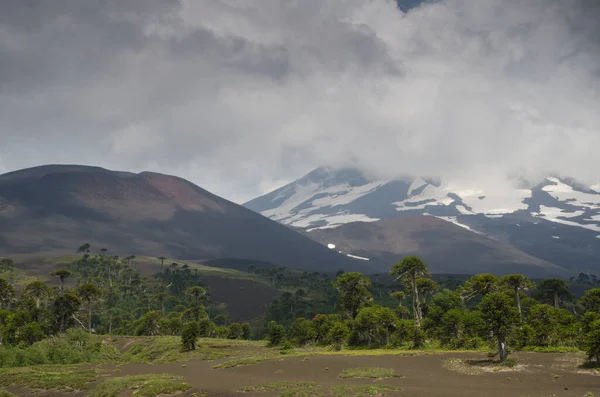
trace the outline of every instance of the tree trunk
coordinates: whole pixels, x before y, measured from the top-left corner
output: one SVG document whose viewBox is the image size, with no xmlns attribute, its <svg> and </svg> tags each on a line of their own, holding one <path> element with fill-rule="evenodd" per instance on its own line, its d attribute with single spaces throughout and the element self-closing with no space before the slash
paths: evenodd
<svg viewBox="0 0 600 397">
<path fill-rule="evenodd" d="M 92 315 L 91 302 L 89 303 L 88 312 L 88 330 L 91 335 L 92 332 Z"/>
<path fill-rule="evenodd" d="M 519 288 L 517 287 L 515 287 L 515 296 L 518 312 L 521 320 L 522 322 L 522 312 L 520 298 L 519 292 Z"/>
<path fill-rule="evenodd" d="M 558 293 L 555 293 L 554 296 L 554 306 L 555 308 L 559 308 L 559 298 Z"/>
<path fill-rule="evenodd" d="M 59 280 L 60 281 L 59 290 L 60 291 L 62 292 L 64 287 L 64 277 L 60 277 Z"/>
<path fill-rule="evenodd" d="M 505 346 L 505 343 L 503 339 L 504 338 L 498 337 L 498 350 L 499 354 L 500 362 L 505 362 L 506 358 L 507 358 L 507 354 Z"/>
<path fill-rule="evenodd" d="M 164 300 L 165 299 L 161 300 L 161 308 L 162 314 L 164 317 L 165 313 Z"/>
<path fill-rule="evenodd" d="M 413 293 L 414 299 L 413 297 L 414 302 L 415 318 L 415 320 L 417 327 L 421 327 L 421 312 L 419 299 L 417 286 L 416 283 L 416 274 L 413 274 L 413 289 L 414 287 Z"/>
</svg>

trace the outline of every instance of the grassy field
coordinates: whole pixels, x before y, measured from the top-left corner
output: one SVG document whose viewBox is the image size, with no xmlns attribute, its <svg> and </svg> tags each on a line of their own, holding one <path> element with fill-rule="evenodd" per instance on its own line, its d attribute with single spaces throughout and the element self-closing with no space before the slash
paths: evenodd
<svg viewBox="0 0 600 397">
<path fill-rule="evenodd" d="M 200 339 L 197 351 L 180 352 L 178 337 L 107 337 L 93 336 L 94 343 L 87 343 L 84 348 L 101 352 L 73 355 L 78 359 L 84 357 L 87 361 L 66 365 L 28 365 L 21 368 L 0 368 L 0 397 L 28 395 L 34 392 L 40 397 L 60 396 L 68 392 L 73 396 L 107 397 L 129 395 L 142 397 L 175 395 L 187 397 L 234 396 L 241 393 L 252 396 L 357 396 L 423 395 L 416 391 L 425 386 L 432 396 L 526 396 L 528 384 L 534 385 L 539 395 L 581 396 L 594 389 L 589 386 L 600 381 L 600 371 L 582 366 L 584 359 L 582 353 L 544 353 L 526 352 L 510 355 L 516 364 L 511 366 L 500 366 L 489 360 L 485 352 L 450 352 L 431 346 L 421 351 L 396 349 L 331 351 L 327 348 L 317 347 L 284 351 L 267 347 L 264 341 L 241 341 L 218 339 Z M 48 348 L 43 342 L 32 347 L 40 350 L 20 354 L 39 354 Z M 473 390 L 464 388 L 464 384 L 472 384 Z"/>
</svg>

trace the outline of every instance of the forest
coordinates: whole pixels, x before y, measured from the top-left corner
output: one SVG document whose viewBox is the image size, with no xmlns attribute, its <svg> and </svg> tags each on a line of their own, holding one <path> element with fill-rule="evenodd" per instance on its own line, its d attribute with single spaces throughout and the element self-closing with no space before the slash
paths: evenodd
<svg viewBox="0 0 600 397">
<path fill-rule="evenodd" d="M 586 351 L 590 365 L 600 365 L 600 290 L 597 276 L 581 274 L 574 279 L 590 286 L 578 299 L 572 295 L 567 280 L 547 279 L 535 282 L 517 273 L 500 277 L 490 274 L 477 274 L 463 280 L 447 277 L 435 281 L 424 262 L 416 256 L 406 257 L 392 267 L 389 274 L 366 276 L 359 273 L 338 271 L 334 276 L 316 272 L 300 272 L 279 267 L 265 268 L 250 266 L 247 271 L 276 287 L 282 293 L 271 302 L 265 317 L 251 323 L 231 322 L 226 311 L 211 302 L 210 288 L 206 287 L 199 272 L 187 265 L 170 264 L 161 256 L 161 270 L 151 277 L 142 277 L 135 267 L 136 256 L 121 257 L 110 255 L 106 248 L 92 254 L 89 243 L 77 249 L 78 259 L 50 274 L 57 280 L 53 288 L 41 281 L 28 282 L 18 293 L 10 281 L 0 278 L 0 350 L 0 366 L 25 365 L 38 362 L 27 355 L 28 349 L 38 343 L 59 340 L 61 335 L 83 332 L 104 335 L 126 335 L 147 336 L 168 335 L 181 337 L 181 350 L 194 350 L 198 338 L 267 339 L 269 346 L 283 350 L 296 347 L 327 346 L 333 350 L 386 348 L 421 349 L 434 347 L 451 350 L 487 350 L 501 362 L 510 363 L 509 354 L 515 351 Z M 0 274 L 9 274 L 14 265 L 12 260 L 5 258 L 0 261 Z M 58 359 L 50 348 L 38 361 L 48 364 Z"/>
</svg>

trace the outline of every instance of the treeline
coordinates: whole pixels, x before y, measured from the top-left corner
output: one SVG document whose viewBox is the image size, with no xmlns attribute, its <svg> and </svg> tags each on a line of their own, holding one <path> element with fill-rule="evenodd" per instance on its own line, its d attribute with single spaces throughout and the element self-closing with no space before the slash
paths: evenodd
<svg viewBox="0 0 600 397">
<path fill-rule="evenodd" d="M 589 358 L 600 363 L 600 288 L 590 289 L 578 301 L 571 295 L 566 281 L 557 279 L 544 280 L 536 284 L 520 274 L 497 277 L 490 274 L 477 274 L 462 282 L 449 278 L 440 283 L 433 280 L 426 265 L 419 258 L 411 256 L 394 265 L 386 277 L 394 282 L 387 284 L 355 272 L 338 272 L 334 281 L 322 273 L 298 272 L 283 268 L 263 269 L 250 267 L 249 272 L 269 280 L 271 284 L 286 291 L 272 305 L 265 317 L 265 329 L 253 337 L 265 336 L 271 345 L 285 348 L 314 345 L 331 346 L 339 350 L 347 346 L 355 348 L 420 348 L 430 345 L 451 349 L 476 349 L 493 347 L 503 362 L 509 352 L 524 349 L 582 349 L 588 352 Z M 80 256 L 72 263 L 51 273 L 59 286 L 52 288 L 40 280 L 26 284 L 18 296 L 12 284 L 0 278 L 0 344 L 7 346 L 26 346 L 70 330 L 84 330 L 88 333 L 119 335 L 181 335 L 183 349 L 194 350 L 198 337 L 250 339 L 253 333 L 250 324 L 230 323 L 227 313 L 210 303 L 210 290 L 203 284 L 198 271 L 160 257 L 161 271 L 150 277 L 144 277 L 134 267 L 136 256 L 120 257 L 112 255 L 105 248 L 93 254 L 88 243 L 76 250 Z M 0 261 L 3 271 L 12 271 L 14 264 L 7 259 Z"/>
<path fill-rule="evenodd" d="M 509 352 L 524 349 L 544 350 L 581 349 L 587 351 L 590 359 L 600 363 L 600 288 L 590 289 L 578 301 L 571 295 L 566 280 L 548 279 L 536 284 L 519 273 L 500 277 L 489 274 L 474 275 L 455 289 L 441 288 L 431 277 L 427 267 L 418 257 L 405 258 L 393 267 L 390 274 L 396 284 L 396 289 L 388 294 L 396 302 L 394 307 L 377 304 L 372 281 L 360 273 L 341 273 L 331 285 L 338 297 L 333 310 L 325 313 L 296 318 L 286 327 L 273 320 L 267 323 L 267 338 L 273 346 L 288 346 L 330 345 L 339 350 L 346 346 L 365 348 L 399 347 L 418 349 L 427 344 L 435 344 L 447 349 L 467 349 L 494 348 L 501 361 L 505 361 Z M 275 302 L 276 312 L 282 311 L 285 306 L 290 306 L 287 315 L 299 312 L 291 306 L 291 301 L 298 302 L 297 294 L 287 293 Z"/>
<path fill-rule="evenodd" d="M 239 339 L 249 339 L 253 334 L 249 324 L 231 323 L 226 312 L 210 302 L 210 291 L 203 283 L 197 270 L 175 263 L 168 264 L 165 257 L 158 258 L 161 264 L 161 271 L 151 277 L 143 277 L 133 266 L 137 257 L 131 256 L 123 258 L 109 254 L 106 248 L 93 255 L 89 244 L 84 244 L 76 251 L 81 257 L 63 268 L 53 271 L 50 275 L 56 278 L 58 286 L 53 288 L 41 281 L 34 281 L 26 284 L 18 295 L 12 283 L 0 278 L 0 346 L 26 346 L 71 329 L 82 329 L 89 333 L 119 335 L 181 335 L 185 324 L 193 321 L 200 325 L 200 336 Z M 4 257 L 0 262 L 1 271 L 11 273 L 14 269 L 14 262 Z M 66 284 L 75 285 L 70 289 Z"/>
</svg>

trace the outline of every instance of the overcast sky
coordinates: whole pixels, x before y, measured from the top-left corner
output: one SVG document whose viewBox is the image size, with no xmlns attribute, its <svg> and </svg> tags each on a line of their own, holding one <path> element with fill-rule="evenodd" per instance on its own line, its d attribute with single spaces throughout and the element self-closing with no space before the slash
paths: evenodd
<svg viewBox="0 0 600 397">
<path fill-rule="evenodd" d="M 179 175 L 231 200 L 242 202 L 290 181 L 321 164 L 336 166 L 351 162 L 376 175 L 389 176 L 406 173 L 475 180 L 518 173 L 534 178 L 551 171 L 596 184 L 600 179 L 600 2 L 596 0 L 441 0 L 403 12 L 390 0 L 0 0 L 0 173 L 46 163 L 78 163 L 132 171 L 148 170 Z"/>
</svg>

